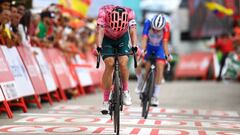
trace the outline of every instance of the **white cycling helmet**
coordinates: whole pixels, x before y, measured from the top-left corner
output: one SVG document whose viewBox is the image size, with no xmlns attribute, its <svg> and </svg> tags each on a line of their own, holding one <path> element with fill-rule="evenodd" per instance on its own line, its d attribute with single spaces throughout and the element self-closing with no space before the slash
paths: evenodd
<svg viewBox="0 0 240 135">
<path fill-rule="evenodd" d="M 165 19 L 164 15 L 160 14 L 159 15 L 155 15 L 152 20 L 152 25 L 151 23 L 152 28 L 157 29 L 155 30 L 160 30 L 165 27 L 166 23 L 166 19 Z"/>
</svg>

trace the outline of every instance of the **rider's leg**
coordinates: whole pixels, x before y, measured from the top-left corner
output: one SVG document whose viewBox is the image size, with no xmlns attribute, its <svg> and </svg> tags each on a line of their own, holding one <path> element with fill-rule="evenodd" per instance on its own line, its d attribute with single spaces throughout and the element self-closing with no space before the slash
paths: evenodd
<svg viewBox="0 0 240 135">
<path fill-rule="evenodd" d="M 163 78 L 164 65 L 165 65 L 164 61 L 162 60 L 158 61 L 156 63 L 156 73 L 155 78 L 156 76 L 155 83 L 155 88 L 153 96 L 155 97 L 159 97 L 158 96 L 160 92 L 160 85 Z"/>
<path fill-rule="evenodd" d="M 135 90 L 136 93 L 140 93 L 141 91 L 142 86 L 144 81 L 144 76 L 142 72 L 141 73 L 142 67 L 142 65 L 145 63 L 142 62 L 140 63 L 139 64 L 136 69 L 135 72 L 136 72 L 137 80 L 137 86 Z"/>
<path fill-rule="evenodd" d="M 155 87 L 152 99 L 151 100 L 151 105 L 156 106 L 158 106 L 159 102 L 158 100 L 158 96 L 160 92 L 160 85 L 163 77 L 164 65 L 164 61 L 156 61 L 156 73 L 155 78 L 156 76 L 155 81 Z"/>
<path fill-rule="evenodd" d="M 113 57 L 109 57 L 104 59 L 105 67 L 105 68 L 102 79 L 102 83 L 104 91 L 104 101 L 108 101 L 109 99 L 109 95 L 111 90 L 112 84 L 112 76 L 114 68 L 114 59 Z"/>
<path fill-rule="evenodd" d="M 141 65 L 139 64 L 136 69 L 137 70 L 135 70 L 138 82 L 139 82 L 139 81 L 141 78 L 142 74 L 141 69 Z"/>
<path fill-rule="evenodd" d="M 147 73 L 149 72 L 151 65 L 151 64 L 148 60 L 145 64 L 145 72 L 144 79 L 148 78 L 147 77 Z"/>
<path fill-rule="evenodd" d="M 129 72 L 127 64 L 128 66 L 128 56 L 120 56 L 119 58 L 119 62 L 121 74 L 122 83 L 123 87 L 123 104 L 126 105 L 131 105 L 132 103 L 131 98 L 129 92 L 128 86 Z"/>
<path fill-rule="evenodd" d="M 128 89 L 128 81 L 129 77 L 128 62 L 128 56 L 119 56 L 119 62 L 121 74 L 121 76 L 123 87 L 123 91 L 127 91 Z"/>
</svg>

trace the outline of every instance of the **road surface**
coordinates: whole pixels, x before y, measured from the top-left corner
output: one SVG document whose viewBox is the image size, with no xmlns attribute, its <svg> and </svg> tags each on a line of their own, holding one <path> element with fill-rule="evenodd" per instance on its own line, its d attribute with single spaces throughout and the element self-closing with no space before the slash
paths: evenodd
<svg viewBox="0 0 240 135">
<path fill-rule="evenodd" d="M 121 114 L 121 134 L 134 134 L 145 135 L 150 134 L 154 135 L 158 134 L 163 135 L 240 135 L 240 83 L 224 83 L 201 81 L 178 81 L 165 83 L 161 88 L 161 92 L 159 96 L 160 102 L 160 107 L 151 108 L 151 111 L 147 120 L 141 118 L 141 111 L 140 102 L 137 94 L 134 93 L 134 89 L 136 85 L 136 81 L 131 81 L 129 85 L 133 101 L 133 105 L 128 107 L 124 107 L 124 111 Z M 100 109 L 102 102 L 102 93 L 98 90 L 97 94 L 91 94 L 73 99 L 66 102 L 62 101 L 60 103 L 54 102 L 54 106 L 51 106 L 46 103 L 43 104 L 43 108 L 39 110 L 34 106 L 30 106 L 28 113 L 23 113 L 19 110 L 14 110 L 14 118 L 9 120 L 3 112 L 0 116 L 0 134 L 18 135 L 27 133 L 27 135 L 38 134 L 49 134 L 53 135 L 58 134 L 70 135 L 79 134 L 113 134 L 113 126 L 109 116 L 104 116 L 100 114 Z"/>
</svg>

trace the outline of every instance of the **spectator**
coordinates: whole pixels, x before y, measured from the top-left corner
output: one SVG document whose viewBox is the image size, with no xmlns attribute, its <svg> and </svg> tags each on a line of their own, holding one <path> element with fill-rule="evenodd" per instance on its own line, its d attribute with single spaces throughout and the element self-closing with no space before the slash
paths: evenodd
<svg viewBox="0 0 240 135">
<path fill-rule="evenodd" d="M 0 9 L 0 30 L 2 38 L 4 39 L 7 46 L 10 47 L 12 46 L 12 42 L 11 40 L 12 38 L 10 29 L 7 24 L 11 21 L 10 20 L 11 12 L 10 11 L 6 9 L 2 9 L 1 11 Z"/>
<path fill-rule="evenodd" d="M 18 45 L 21 44 L 20 39 L 20 37 L 18 33 L 18 26 L 20 19 L 20 15 L 17 11 L 17 7 L 14 5 L 12 5 L 11 8 L 11 31 L 13 32 L 11 32 L 13 39 L 13 43 L 14 45 Z"/>
<path fill-rule="evenodd" d="M 223 68 L 225 64 L 226 58 L 227 58 L 229 53 L 233 51 L 233 46 L 232 41 L 229 36 L 228 34 L 224 34 L 221 36 L 222 37 L 218 39 L 215 47 L 219 49 L 222 53 L 223 54 L 222 58 L 220 62 L 220 69 L 219 74 L 217 80 L 217 81 L 221 81 L 222 78 L 221 77 Z"/>
<path fill-rule="evenodd" d="M 11 3 L 10 2 L 12 1 L 8 0 L 0 0 L 0 8 L 3 9 L 10 10 L 10 5 Z"/>
<path fill-rule="evenodd" d="M 39 14 L 36 14 L 31 17 L 31 21 L 29 31 L 28 31 L 30 36 L 34 36 L 37 35 L 38 32 L 36 31 L 38 26 L 38 24 L 39 24 L 41 19 Z"/>
<path fill-rule="evenodd" d="M 18 12 L 19 13 L 21 17 L 25 14 L 25 3 L 23 2 L 19 2 L 17 6 Z"/>
<path fill-rule="evenodd" d="M 41 19 L 38 25 L 37 32 L 37 34 L 38 38 L 42 39 L 42 40 L 46 37 L 48 29 L 48 25 L 50 20 L 49 16 L 49 12 L 42 12 L 41 15 Z"/>
<path fill-rule="evenodd" d="M 29 47 L 31 46 L 30 43 L 30 38 L 28 34 L 28 30 L 30 25 L 31 15 L 31 13 L 28 9 L 22 17 L 20 21 L 20 24 L 18 26 L 18 31 L 21 37 L 22 44 L 25 46 Z"/>
<path fill-rule="evenodd" d="M 35 45 L 39 46 L 39 40 L 37 36 L 38 30 L 37 32 L 38 26 L 38 25 L 41 19 L 39 14 L 34 14 L 31 18 L 30 28 L 28 30 L 29 35 L 31 39 L 31 45 L 35 46 Z"/>
</svg>

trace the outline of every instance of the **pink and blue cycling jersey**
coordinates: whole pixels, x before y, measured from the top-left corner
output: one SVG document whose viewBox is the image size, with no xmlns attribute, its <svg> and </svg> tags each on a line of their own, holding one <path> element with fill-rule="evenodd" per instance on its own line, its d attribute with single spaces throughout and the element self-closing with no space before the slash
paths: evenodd
<svg viewBox="0 0 240 135">
<path fill-rule="evenodd" d="M 143 37 L 147 37 L 147 46 L 146 50 L 147 52 L 146 57 L 154 53 L 154 54 L 157 58 L 164 59 L 165 59 L 165 56 L 163 46 L 163 41 L 167 41 L 169 40 L 170 32 L 170 27 L 168 21 L 165 26 L 162 30 L 158 32 L 154 31 L 151 27 L 151 20 L 147 19 L 144 24 L 143 33 L 142 32 Z"/>
</svg>

